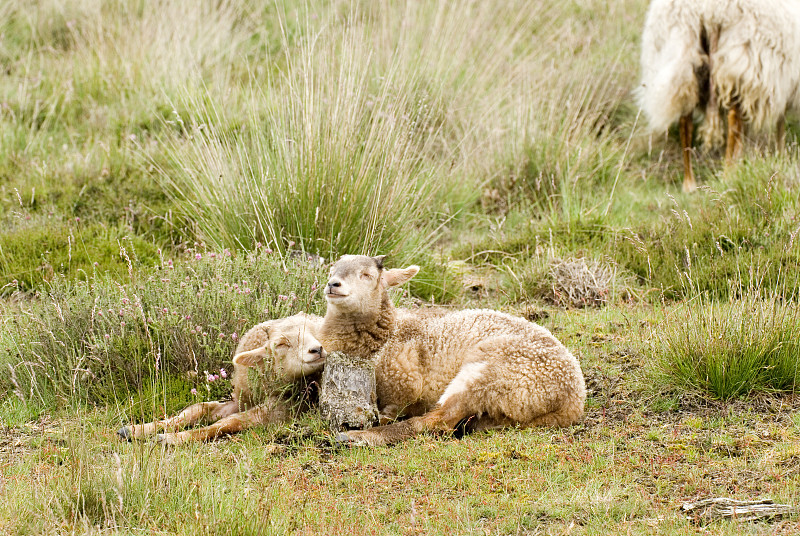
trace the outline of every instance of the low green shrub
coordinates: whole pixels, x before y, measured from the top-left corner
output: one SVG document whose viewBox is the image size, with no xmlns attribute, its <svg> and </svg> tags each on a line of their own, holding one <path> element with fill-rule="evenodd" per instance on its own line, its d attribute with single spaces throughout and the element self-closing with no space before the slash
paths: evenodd
<svg viewBox="0 0 800 536">
<path fill-rule="evenodd" d="M 186 402 L 188 391 L 193 387 L 204 393 L 207 375 L 223 368 L 231 369 L 229 360 L 240 336 L 253 325 L 264 320 L 291 315 L 301 310 L 311 313 L 324 312 L 321 290 L 326 277 L 323 268 L 302 258 L 284 257 L 263 247 L 250 254 L 233 256 L 230 252 L 190 251 L 190 258 L 178 261 L 162 260 L 157 269 L 148 276 L 133 274 L 129 282 L 121 282 L 105 274 L 94 273 L 82 281 L 73 281 L 61 276 L 55 277 L 38 299 L 2 307 L 19 309 L 13 314 L 2 314 L 6 332 L 0 352 L 0 367 L 11 372 L 0 380 L 0 391 L 48 407 L 66 403 L 106 403 L 128 399 L 143 390 L 160 393 L 169 375 L 184 378 L 181 389 L 168 389 L 179 398 L 171 402 L 148 397 L 160 414 Z"/>
</svg>

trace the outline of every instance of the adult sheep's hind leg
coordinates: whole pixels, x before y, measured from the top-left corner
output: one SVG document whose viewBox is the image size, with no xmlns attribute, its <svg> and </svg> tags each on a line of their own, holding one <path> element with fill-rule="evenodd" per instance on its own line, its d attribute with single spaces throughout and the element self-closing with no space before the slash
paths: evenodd
<svg viewBox="0 0 800 536">
<path fill-rule="evenodd" d="M 690 113 L 680 117 L 679 128 L 680 139 L 683 158 L 684 170 L 684 174 L 683 191 L 688 193 L 695 191 L 697 187 L 692 164 L 692 147 L 693 129 L 692 114 Z"/>
<path fill-rule="evenodd" d="M 776 135 L 775 139 L 776 147 L 776 151 L 779 153 L 783 153 L 785 150 L 786 126 L 785 121 L 785 115 L 782 114 L 778 119 L 776 123 Z"/>
<path fill-rule="evenodd" d="M 742 151 L 743 121 L 740 108 L 737 103 L 733 103 L 728 113 L 728 127 L 726 151 L 725 162 L 726 167 L 730 167 L 741 155 Z"/>
</svg>

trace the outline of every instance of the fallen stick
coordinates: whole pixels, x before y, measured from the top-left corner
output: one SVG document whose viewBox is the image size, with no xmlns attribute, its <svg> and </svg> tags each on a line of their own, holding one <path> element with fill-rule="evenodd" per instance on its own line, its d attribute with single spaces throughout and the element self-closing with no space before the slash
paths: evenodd
<svg viewBox="0 0 800 536">
<path fill-rule="evenodd" d="M 708 520 L 725 518 L 740 521 L 752 521 L 760 519 L 767 519 L 795 513 L 796 509 L 790 505 L 776 504 L 770 499 L 755 501 L 742 501 L 726 498 L 713 498 L 699 501 L 693 503 L 687 502 L 681 506 L 681 510 L 686 513 L 688 518 L 695 521 L 702 519 Z"/>
</svg>

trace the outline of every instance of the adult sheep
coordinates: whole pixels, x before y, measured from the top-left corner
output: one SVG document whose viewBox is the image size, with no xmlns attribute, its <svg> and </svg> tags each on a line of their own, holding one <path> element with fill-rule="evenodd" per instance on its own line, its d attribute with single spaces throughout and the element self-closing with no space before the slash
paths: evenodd
<svg viewBox="0 0 800 536">
<path fill-rule="evenodd" d="M 700 110 L 705 115 L 699 133 L 706 148 L 718 147 L 724 139 L 720 110 L 727 110 L 726 166 L 741 155 L 744 122 L 756 129 L 777 125 L 777 147 L 783 148 L 785 134 L 784 115 L 787 109 L 800 107 L 800 3 L 796 0 L 652 0 L 643 29 L 641 58 L 642 82 L 636 97 L 653 131 L 664 131 L 678 121 L 684 168 L 683 190 L 689 192 L 697 189 L 691 161 L 694 110 Z"/>
<path fill-rule="evenodd" d="M 231 382 L 233 386 L 232 400 L 221 402 L 216 401 L 193 404 L 175 416 L 159 421 L 122 427 L 117 433 L 123 440 L 142 439 L 153 435 L 158 443 L 175 445 L 191 441 L 206 441 L 264 424 L 286 422 L 306 401 L 300 396 L 310 382 L 318 381 L 327 356 L 316 335 L 322 319 L 318 316 L 299 313 L 290 317 L 263 322 L 253 327 L 242 336 L 233 358 L 234 369 Z M 179 432 L 174 429 L 196 424 L 204 421 L 208 426 Z"/>
<path fill-rule="evenodd" d="M 375 359 L 377 394 L 382 424 L 407 415 L 412 418 L 360 431 L 349 431 L 338 436 L 341 441 L 372 445 L 387 445 L 421 433 L 454 430 L 460 422 L 471 418 L 474 429 L 483 430 L 512 425 L 529 426 L 567 426 L 582 420 L 585 397 L 584 378 L 576 358 L 544 328 L 520 318 L 490 310 L 469 310 L 439 314 L 432 314 L 395 308 L 389 298 L 387 288 L 405 283 L 420 270 L 415 265 L 404 269 L 384 269 L 382 256 L 345 255 L 334 264 L 325 291 L 327 310 L 320 331 L 320 340 L 328 351 Z"/>
</svg>

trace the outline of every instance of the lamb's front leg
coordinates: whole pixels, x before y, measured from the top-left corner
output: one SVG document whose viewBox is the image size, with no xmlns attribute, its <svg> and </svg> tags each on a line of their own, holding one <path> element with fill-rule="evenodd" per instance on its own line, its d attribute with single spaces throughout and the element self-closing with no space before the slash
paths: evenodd
<svg viewBox="0 0 800 536">
<path fill-rule="evenodd" d="M 444 404 L 421 416 L 411 418 L 407 420 L 366 430 L 344 432 L 337 435 L 336 440 L 340 442 L 355 445 L 375 446 L 390 445 L 410 438 L 423 433 L 452 432 L 463 419 L 469 417 L 472 413 L 467 407 L 462 397 L 455 396 L 446 400 Z"/>
<path fill-rule="evenodd" d="M 226 416 L 239 411 L 238 403 L 234 400 L 224 402 L 213 401 L 194 404 L 184 409 L 176 416 L 153 422 L 121 427 L 117 432 L 122 440 L 143 439 L 165 429 L 175 429 L 195 424 L 202 421 L 213 422 Z"/>
<path fill-rule="evenodd" d="M 261 425 L 287 421 L 291 409 L 288 403 L 281 400 L 275 400 L 266 405 L 261 405 L 251 408 L 246 411 L 233 413 L 219 420 L 212 425 L 197 429 L 171 433 L 158 434 L 155 439 L 163 445 L 177 445 L 193 441 L 208 441 L 216 439 L 222 436 L 234 434 Z"/>
</svg>

